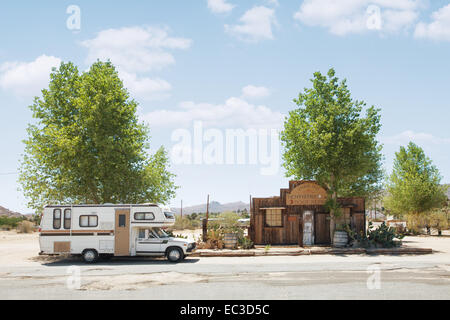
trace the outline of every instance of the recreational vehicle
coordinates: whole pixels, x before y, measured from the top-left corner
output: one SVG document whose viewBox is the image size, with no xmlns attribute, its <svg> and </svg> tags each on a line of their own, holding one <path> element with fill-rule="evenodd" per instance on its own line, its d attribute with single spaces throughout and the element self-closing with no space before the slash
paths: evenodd
<svg viewBox="0 0 450 320">
<path fill-rule="evenodd" d="M 44 208 L 40 228 L 40 255 L 58 255 L 62 254 L 81 255 L 85 262 L 90 263 L 96 262 L 100 258 L 104 258 L 132 256 L 166 256 L 170 262 L 178 262 L 194 251 L 196 246 L 195 242 L 168 236 L 164 229 L 175 224 L 175 215 L 168 210 L 154 204 L 130 205 L 120 205 L 107 204 L 103 205 L 63 205 L 59 206 L 49 205 Z"/>
</svg>

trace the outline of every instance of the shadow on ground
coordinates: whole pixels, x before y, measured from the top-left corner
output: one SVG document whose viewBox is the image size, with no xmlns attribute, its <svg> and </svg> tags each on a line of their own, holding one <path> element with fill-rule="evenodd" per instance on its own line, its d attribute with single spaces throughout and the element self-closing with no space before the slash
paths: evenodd
<svg viewBox="0 0 450 320">
<path fill-rule="evenodd" d="M 36 262 L 40 262 L 44 266 L 71 266 L 75 265 L 84 266 L 88 265 L 97 266 L 117 266 L 124 265 L 128 266 L 137 265 L 173 265 L 175 264 L 163 258 L 132 257 L 126 257 L 122 258 L 116 257 L 108 260 L 104 260 L 100 259 L 97 263 L 93 264 L 87 264 L 83 261 L 81 257 L 52 257 L 39 256 L 29 259 Z M 191 258 L 187 258 L 178 264 L 191 264 L 196 263 L 201 259 Z"/>
</svg>

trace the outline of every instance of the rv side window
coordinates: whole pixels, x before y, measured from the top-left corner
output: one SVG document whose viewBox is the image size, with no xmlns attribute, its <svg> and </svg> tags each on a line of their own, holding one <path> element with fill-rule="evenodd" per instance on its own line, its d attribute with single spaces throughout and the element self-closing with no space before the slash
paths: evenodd
<svg viewBox="0 0 450 320">
<path fill-rule="evenodd" d="M 171 212 L 164 212 L 165 217 L 168 219 L 175 219 L 175 217 L 173 213 Z"/>
<path fill-rule="evenodd" d="M 70 229 L 71 227 L 71 209 L 65 209 L 64 212 L 64 229 Z"/>
<path fill-rule="evenodd" d="M 97 227 L 98 225 L 98 216 L 94 215 L 88 215 L 90 216 L 85 215 L 87 216 L 80 216 L 80 218 L 79 223 L 80 227 Z"/>
<path fill-rule="evenodd" d="M 53 214 L 53 229 L 60 229 L 61 227 L 61 209 L 54 209 Z"/>
<path fill-rule="evenodd" d="M 146 213 L 140 212 L 135 214 L 134 216 L 135 220 L 144 221 L 150 221 L 155 220 L 155 217 L 153 213 Z"/>
</svg>

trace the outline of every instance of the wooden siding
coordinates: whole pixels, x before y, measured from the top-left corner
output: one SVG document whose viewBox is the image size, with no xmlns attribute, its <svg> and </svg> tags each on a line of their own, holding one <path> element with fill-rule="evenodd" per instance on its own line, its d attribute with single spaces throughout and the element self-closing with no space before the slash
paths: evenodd
<svg viewBox="0 0 450 320">
<path fill-rule="evenodd" d="M 249 230 L 249 234 L 253 242 L 258 245 L 303 245 L 303 215 L 304 211 L 313 211 L 317 214 L 321 214 L 325 217 L 320 221 L 327 221 L 327 211 L 324 206 L 316 205 L 288 206 L 286 203 L 287 194 L 305 181 L 291 181 L 289 184 L 289 189 L 280 189 L 280 196 L 269 198 L 253 198 L 251 208 L 251 225 Z M 365 222 L 365 198 L 339 198 L 338 201 L 346 209 L 348 222 L 359 231 L 364 230 Z M 282 215 L 283 227 L 267 227 L 265 221 L 265 208 L 283 208 Z M 321 225 L 316 228 L 325 229 L 321 231 L 324 234 L 328 227 Z M 328 239 L 324 236 L 326 241 L 330 242 L 329 237 Z M 318 240 L 323 242 L 323 239 Z"/>
</svg>

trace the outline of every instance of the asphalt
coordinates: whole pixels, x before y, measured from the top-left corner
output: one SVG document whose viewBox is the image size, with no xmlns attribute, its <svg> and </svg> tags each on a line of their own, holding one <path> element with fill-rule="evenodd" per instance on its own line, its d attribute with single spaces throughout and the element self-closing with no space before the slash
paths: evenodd
<svg viewBox="0 0 450 320">
<path fill-rule="evenodd" d="M 88 266 L 78 259 L 70 258 L 40 258 L 32 257 L 25 263 L 10 263 L 3 261 L 0 265 L 0 299 L 208 299 L 244 300 L 287 299 L 450 299 L 450 238 L 412 238 L 406 241 L 425 247 L 434 247 L 435 253 L 427 255 L 326 255 L 238 257 L 192 257 L 179 264 L 173 264 L 161 259 L 117 259 Z M 76 274 L 80 274 L 78 287 Z"/>
</svg>

